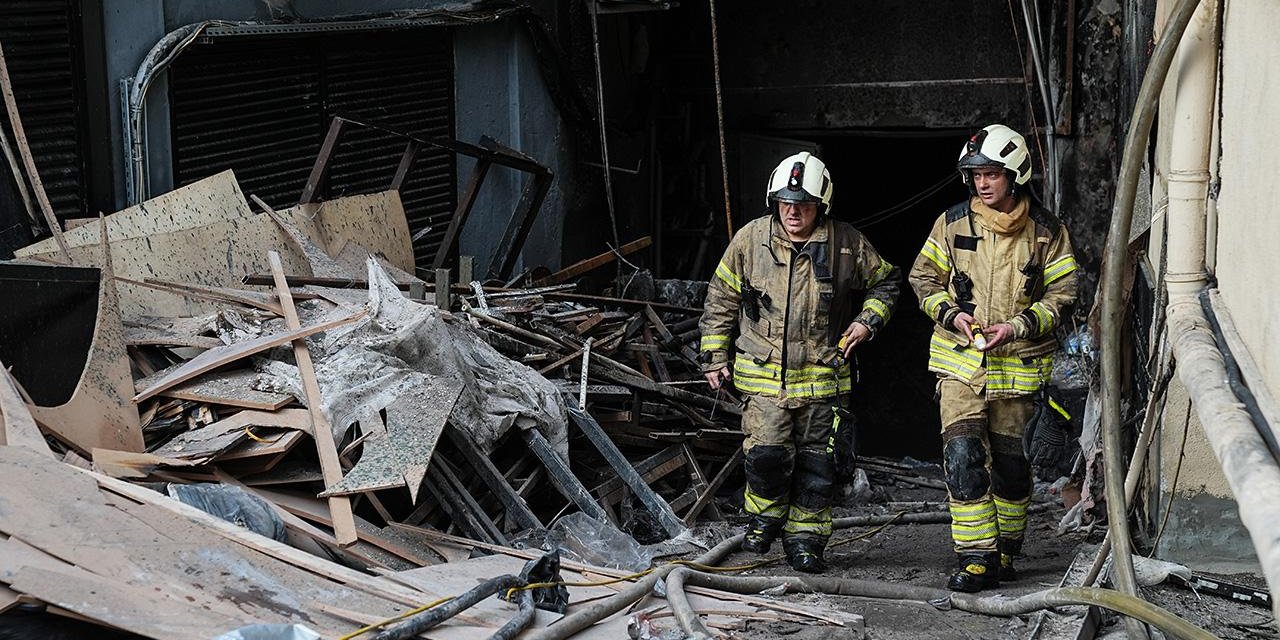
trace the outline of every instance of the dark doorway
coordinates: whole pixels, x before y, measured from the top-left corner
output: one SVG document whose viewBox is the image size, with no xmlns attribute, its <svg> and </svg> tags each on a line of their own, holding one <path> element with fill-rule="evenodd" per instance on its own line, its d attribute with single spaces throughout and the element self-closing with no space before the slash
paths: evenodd
<svg viewBox="0 0 1280 640">
<path fill-rule="evenodd" d="M 938 459 L 941 451 L 939 415 L 934 397 L 935 375 L 927 371 L 927 344 L 933 324 L 919 309 L 918 301 L 904 280 L 935 220 L 947 207 L 965 198 L 966 192 L 955 171 L 955 161 L 968 133 L 962 132 L 913 132 L 876 135 L 825 135 L 812 138 L 822 149 L 835 185 L 832 215 L 859 228 L 886 259 L 903 270 L 903 291 L 893 317 L 876 340 L 860 348 L 858 355 L 860 382 L 856 385 L 854 402 L 860 423 L 861 452 L 865 455 L 910 456 L 920 459 Z"/>
</svg>

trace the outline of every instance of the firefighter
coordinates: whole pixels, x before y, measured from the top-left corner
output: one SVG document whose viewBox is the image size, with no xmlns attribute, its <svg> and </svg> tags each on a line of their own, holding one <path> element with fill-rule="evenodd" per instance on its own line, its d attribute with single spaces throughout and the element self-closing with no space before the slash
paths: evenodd
<svg viewBox="0 0 1280 640">
<path fill-rule="evenodd" d="M 832 529 L 830 506 L 834 492 L 835 452 L 842 417 L 848 433 L 853 428 L 841 401 L 851 391 L 851 370 L 847 360 L 856 345 L 873 338 L 889 318 L 899 291 L 900 271 L 881 257 L 863 235 L 848 224 L 829 217 L 833 183 L 823 161 L 806 152 L 785 158 L 770 174 L 766 192 L 770 213 L 750 222 L 733 237 L 709 284 L 701 330 L 700 348 L 704 374 L 713 390 L 731 382 L 744 396 L 745 509 L 750 518 L 742 548 L 764 554 L 780 534 L 790 565 L 800 572 L 824 571 L 823 553 Z"/>
<path fill-rule="evenodd" d="M 942 430 L 944 467 L 952 519 L 951 534 L 960 565 L 947 584 L 952 591 L 975 592 L 1017 579 L 1012 559 L 1021 552 L 1032 485 L 1031 469 L 1021 447 L 1023 431 L 1050 376 L 1057 342 L 1053 334 L 1076 295 L 1076 264 L 1067 230 L 1060 220 L 1033 199 L 1027 187 L 1033 167 L 1025 139 L 1007 126 L 997 124 L 983 128 L 964 145 L 957 168 L 972 197 L 946 210 L 935 223 L 908 276 L 924 312 L 936 323 L 930 341 L 929 369 L 937 374 Z"/>
</svg>

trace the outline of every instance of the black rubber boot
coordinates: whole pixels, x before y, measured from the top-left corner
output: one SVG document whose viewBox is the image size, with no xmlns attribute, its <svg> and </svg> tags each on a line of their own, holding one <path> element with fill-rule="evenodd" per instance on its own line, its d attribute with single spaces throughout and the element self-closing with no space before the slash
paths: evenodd
<svg viewBox="0 0 1280 640">
<path fill-rule="evenodd" d="M 806 573 L 822 573 L 826 568 L 823 556 L 826 543 L 826 538 L 805 536 L 784 538 L 783 546 L 789 563 L 794 570 Z"/>
<path fill-rule="evenodd" d="M 997 541 L 997 548 L 999 552 L 999 570 L 998 574 L 1001 582 L 1012 582 L 1016 581 L 1018 577 L 1018 573 L 1013 563 L 1014 558 L 1021 555 L 1023 540 L 1020 538 L 1015 539 L 1002 537 Z"/>
<path fill-rule="evenodd" d="M 1017 580 L 1018 574 L 1013 562 L 1013 556 L 1005 553 L 1001 553 L 999 566 L 998 577 L 1001 582 L 1013 582 Z"/>
<path fill-rule="evenodd" d="M 765 517 L 756 515 L 752 517 L 748 524 L 741 547 L 745 551 L 758 554 L 766 554 L 782 529 L 783 523 L 781 519 Z"/>
<path fill-rule="evenodd" d="M 959 555 L 959 568 L 949 579 L 947 588 L 953 591 L 972 593 L 999 586 L 1000 559 L 998 553 L 971 553 Z"/>
</svg>

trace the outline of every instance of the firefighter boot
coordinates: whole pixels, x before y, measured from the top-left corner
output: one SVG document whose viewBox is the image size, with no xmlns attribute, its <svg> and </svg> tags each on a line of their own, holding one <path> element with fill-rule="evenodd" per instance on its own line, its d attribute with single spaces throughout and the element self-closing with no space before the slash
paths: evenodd
<svg viewBox="0 0 1280 640">
<path fill-rule="evenodd" d="M 1001 582 L 1013 582 L 1017 580 L 1018 574 L 1013 562 L 1014 557 L 1021 555 L 1022 543 L 1022 539 L 1017 539 L 999 538 L 997 545 L 1000 557 L 1000 562 L 998 575 Z"/>
<path fill-rule="evenodd" d="M 783 541 L 784 549 L 789 563 L 794 570 L 806 573 L 822 573 L 826 567 L 823 559 L 824 549 L 826 545 L 826 538 L 811 536 L 788 536 Z"/>
<path fill-rule="evenodd" d="M 1017 580 L 1018 574 L 1013 562 L 1013 556 L 1005 553 L 1000 553 L 1000 564 L 998 574 L 1000 582 L 1013 582 Z"/>
<path fill-rule="evenodd" d="M 999 586 L 999 580 L 1000 560 L 998 552 L 989 553 L 967 553 L 959 555 L 959 568 L 950 578 L 947 585 L 948 589 L 961 592 L 972 593 Z"/>
<path fill-rule="evenodd" d="M 778 536 L 784 523 L 781 519 L 757 515 L 753 515 L 749 521 L 741 547 L 745 551 L 759 554 L 763 554 L 768 552 L 773 542 Z"/>
</svg>

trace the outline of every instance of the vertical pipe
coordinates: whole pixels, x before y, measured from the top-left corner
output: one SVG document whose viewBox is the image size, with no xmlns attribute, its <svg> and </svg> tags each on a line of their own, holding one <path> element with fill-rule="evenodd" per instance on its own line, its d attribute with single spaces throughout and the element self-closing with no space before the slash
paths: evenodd
<svg viewBox="0 0 1280 640">
<path fill-rule="evenodd" d="M 1120 433 L 1121 427 L 1121 329 L 1124 319 L 1122 284 L 1138 180 L 1160 92 L 1182 35 L 1199 0 L 1179 0 L 1171 12 L 1169 22 L 1154 52 L 1138 94 L 1125 142 L 1113 209 L 1105 250 L 1101 282 L 1102 423 L 1105 484 L 1110 532 L 1113 546 L 1113 580 L 1120 591 L 1128 595 L 1137 595 L 1136 578 L 1133 571 L 1131 542 L 1124 497 L 1124 475 Z M 1126 617 L 1126 626 L 1131 636 L 1143 638 L 1146 630 L 1135 620 Z"/>
<path fill-rule="evenodd" d="M 1209 158 L 1216 93 L 1218 37 L 1217 2 L 1203 2 L 1195 12 L 1179 46 L 1175 69 L 1176 93 L 1170 154 L 1170 167 L 1167 178 L 1168 202 L 1167 218 L 1168 230 L 1167 258 L 1168 270 L 1165 280 L 1171 304 L 1199 304 L 1196 296 L 1207 283 L 1206 260 L 1206 206 L 1209 176 Z"/>
</svg>

